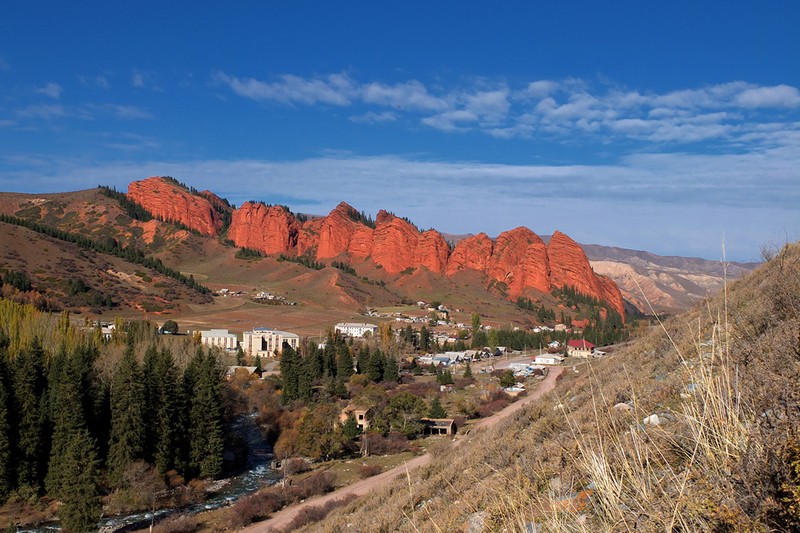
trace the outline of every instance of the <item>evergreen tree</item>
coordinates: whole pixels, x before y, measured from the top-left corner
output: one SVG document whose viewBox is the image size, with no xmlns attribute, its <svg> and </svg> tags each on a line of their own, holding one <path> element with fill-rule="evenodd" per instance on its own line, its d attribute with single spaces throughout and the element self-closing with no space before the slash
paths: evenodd
<svg viewBox="0 0 800 533">
<path fill-rule="evenodd" d="M 344 347 L 338 351 L 337 366 L 337 373 L 336 371 L 337 378 L 340 378 L 342 382 L 347 382 L 354 373 L 353 364 L 353 359 L 348 348 Z"/>
<path fill-rule="evenodd" d="M 379 349 L 375 349 L 375 351 L 371 354 L 366 366 L 366 374 L 369 379 L 374 382 L 382 381 L 385 362 L 385 358 Z"/>
<path fill-rule="evenodd" d="M 314 358 L 307 356 L 300 361 L 301 369 L 298 375 L 298 398 L 305 401 L 310 401 L 312 397 L 314 384 L 313 371 L 315 364 Z"/>
<path fill-rule="evenodd" d="M 473 378 L 472 370 L 471 369 L 471 365 L 469 361 L 467 361 L 466 364 L 464 372 L 464 378 L 470 379 Z"/>
<path fill-rule="evenodd" d="M 142 378 L 142 372 L 135 357 L 132 344 L 128 344 L 112 381 L 111 396 L 111 430 L 108 463 L 109 475 L 113 484 L 121 486 L 124 470 L 135 460 L 142 457 L 145 438 L 145 390 Z"/>
<path fill-rule="evenodd" d="M 72 435 L 66 448 L 62 464 L 63 476 L 62 500 L 63 504 L 58 512 L 64 531 L 78 533 L 96 531 L 102 508 L 100 500 L 98 482 L 99 474 L 95 445 L 87 430 L 79 430 Z"/>
<path fill-rule="evenodd" d="M 322 371 L 322 377 L 336 377 L 336 360 L 337 346 L 335 345 L 335 341 L 332 341 L 327 343 L 323 351 L 322 360 L 323 364 Z M 330 335 L 328 339 L 331 339 Z"/>
<path fill-rule="evenodd" d="M 53 428 L 53 436 L 49 462 L 45 484 L 48 494 L 61 500 L 65 497 L 66 472 L 65 465 L 68 460 L 68 447 L 77 433 L 86 430 L 86 421 L 81 395 L 80 378 L 73 358 L 68 358 L 62 350 L 54 359 L 54 364 L 57 360 L 59 369 L 56 380 L 51 380 L 49 394 L 52 408 L 51 417 Z"/>
<path fill-rule="evenodd" d="M 0 339 L 0 503 L 4 502 L 13 487 L 13 470 L 14 458 L 12 454 L 12 423 L 10 402 L 11 398 L 10 389 L 11 381 L 7 361 L 6 346 Z"/>
<path fill-rule="evenodd" d="M 438 419 L 447 418 L 447 413 L 444 409 L 437 395 L 433 400 L 432 400 L 428 415 L 431 418 Z"/>
<path fill-rule="evenodd" d="M 224 434 L 222 395 L 222 372 L 215 357 L 212 353 L 204 353 L 201 346 L 195 356 L 196 366 L 199 370 L 191 400 L 190 423 L 189 427 L 190 445 L 190 453 L 189 457 L 191 469 L 201 477 L 214 479 L 220 477 L 223 468 Z"/>
<path fill-rule="evenodd" d="M 398 364 L 396 358 L 389 354 L 386 358 L 385 365 L 383 373 L 383 381 L 396 383 L 400 380 Z"/>
<path fill-rule="evenodd" d="M 241 346 L 237 344 L 236 355 L 237 366 L 245 366 L 246 361 L 244 352 Z M 256 358 L 256 367 L 259 368 L 260 366 L 260 358 L 258 355 Z"/>
<path fill-rule="evenodd" d="M 342 426 L 342 437 L 347 441 L 351 442 L 356 440 L 361 433 L 361 429 L 359 427 L 354 414 L 351 412 Z"/>
<path fill-rule="evenodd" d="M 299 383 L 301 368 L 301 360 L 293 348 L 286 343 L 284 343 L 280 361 L 280 369 L 283 380 L 282 399 L 283 404 L 287 404 L 295 400 L 299 397 Z"/>
<path fill-rule="evenodd" d="M 420 334 L 419 347 L 421 351 L 426 352 L 431 348 L 431 339 L 429 330 L 426 326 L 422 326 L 420 330 Z"/>
<path fill-rule="evenodd" d="M 185 433 L 180 414 L 181 400 L 179 393 L 178 378 L 179 374 L 170 350 L 162 349 L 155 363 L 154 370 L 158 377 L 156 393 L 158 398 L 154 418 L 152 422 L 154 426 L 154 462 L 159 471 L 163 474 L 179 465 L 180 461 L 179 450 L 179 441 Z"/>
<path fill-rule="evenodd" d="M 29 486 L 37 489 L 41 488 L 43 464 L 46 460 L 45 443 L 45 406 L 44 351 L 38 338 L 35 337 L 30 346 L 19 353 L 14 363 L 14 407 L 17 418 L 18 429 L 16 441 L 18 445 L 16 467 L 19 486 Z"/>
<path fill-rule="evenodd" d="M 369 347 L 365 345 L 361 348 L 360 348 L 357 356 L 357 360 L 356 364 L 357 368 L 357 373 L 362 374 L 366 374 L 369 360 L 371 356 Z"/>
<path fill-rule="evenodd" d="M 161 399 L 160 382 L 160 376 L 157 375 L 156 367 L 159 354 L 155 344 L 151 344 L 145 352 L 142 367 L 144 392 L 143 419 L 152 428 L 156 419 Z M 156 439 L 150 438 L 143 439 L 143 456 L 147 462 L 152 463 L 155 453 L 155 449 Z"/>
</svg>

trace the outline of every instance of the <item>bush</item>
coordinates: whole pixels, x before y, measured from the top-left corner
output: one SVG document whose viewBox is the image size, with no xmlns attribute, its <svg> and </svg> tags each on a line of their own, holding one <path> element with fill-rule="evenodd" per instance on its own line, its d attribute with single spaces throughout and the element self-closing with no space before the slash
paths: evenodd
<svg viewBox="0 0 800 533">
<path fill-rule="evenodd" d="M 293 520 L 283 531 L 286 533 L 305 526 L 319 521 L 323 519 L 334 509 L 345 505 L 354 500 L 357 496 L 353 494 L 348 494 L 341 498 L 329 501 L 320 506 L 312 506 L 301 509 Z"/>
<path fill-rule="evenodd" d="M 359 466 L 358 472 L 360 479 L 365 479 L 377 475 L 383 471 L 382 467 L 378 464 L 363 464 Z"/>
<path fill-rule="evenodd" d="M 162 521 L 155 526 L 154 531 L 156 533 L 193 533 L 198 530 L 199 526 L 198 520 L 196 516 L 177 516 L 175 517 L 170 517 Z"/>
</svg>

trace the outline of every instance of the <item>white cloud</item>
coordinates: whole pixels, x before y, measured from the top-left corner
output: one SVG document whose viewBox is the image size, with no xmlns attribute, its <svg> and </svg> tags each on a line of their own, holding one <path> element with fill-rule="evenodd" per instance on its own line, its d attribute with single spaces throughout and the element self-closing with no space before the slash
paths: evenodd
<svg viewBox="0 0 800 533">
<path fill-rule="evenodd" d="M 736 102 L 743 107 L 755 108 L 760 107 L 783 108 L 794 108 L 800 106 L 800 91 L 793 87 L 785 85 L 779 85 L 771 87 L 763 87 L 748 89 L 743 91 L 736 96 Z"/>
<path fill-rule="evenodd" d="M 159 92 L 163 92 L 163 88 L 157 84 L 157 76 L 154 72 L 133 68 L 131 76 L 131 85 L 136 88 L 146 89 L 152 91 Z"/>
<path fill-rule="evenodd" d="M 238 95 L 258 101 L 273 101 L 285 104 L 299 104 L 312 105 L 320 103 L 341 106 L 349 105 L 354 91 L 354 86 L 346 74 L 333 74 L 325 78 L 315 79 L 305 79 L 301 77 L 288 74 L 280 76 L 277 82 L 265 82 L 250 78 L 235 78 L 221 72 L 215 75 L 216 80 L 227 85 Z"/>
<path fill-rule="evenodd" d="M 31 105 L 16 111 L 16 115 L 22 118 L 39 119 L 50 120 L 52 119 L 65 117 L 67 113 L 64 107 L 59 104 Z"/>
<path fill-rule="evenodd" d="M 56 83 L 50 82 L 44 86 L 36 89 L 36 92 L 54 99 L 59 99 L 63 89 L 61 85 Z"/>
<path fill-rule="evenodd" d="M 731 258 L 756 259 L 761 244 L 800 227 L 800 190 L 797 186 L 796 169 L 800 167 L 800 134 L 773 148 L 758 148 L 742 153 L 723 155 L 657 152 L 635 154 L 606 165 L 517 165 L 456 161 L 429 161 L 400 156 L 359 157 L 347 154 L 333 154 L 298 161 L 224 160 L 123 162 L 99 164 L 89 161 L 33 158 L 30 164 L 17 157 L 13 170 L 0 170 L 0 190 L 16 190 L 22 180 L 30 190 L 64 190 L 63 182 L 80 189 L 102 183 L 124 188 L 129 180 L 154 175 L 172 175 L 200 189 L 209 188 L 237 204 L 250 199 L 285 203 L 297 211 L 325 214 L 343 199 L 372 214 L 383 208 L 411 218 L 419 225 L 453 233 L 486 231 L 490 236 L 522 224 L 543 235 L 559 229 L 582 242 L 611 244 L 663 253 L 690 254 L 717 259 L 723 233 Z M 108 140 L 122 151 L 147 148 L 148 139 Z M 573 212 L 591 213 L 591 217 L 563 217 L 565 205 Z M 477 213 L 486 213 L 487 206 L 503 206 L 491 211 L 491 216 L 472 216 Z"/>
<path fill-rule="evenodd" d="M 441 98 L 431 95 L 423 84 L 416 80 L 411 80 L 402 84 L 388 85 L 378 82 L 365 84 L 362 88 L 362 97 L 364 102 L 372 104 L 407 110 L 439 111 L 447 108 L 447 103 Z"/>
<path fill-rule="evenodd" d="M 81 75 L 77 77 L 79 82 L 85 87 L 94 87 L 106 90 L 110 88 L 110 83 L 105 75 L 85 76 Z"/>
<path fill-rule="evenodd" d="M 624 138 L 641 142 L 681 144 L 715 141 L 733 145 L 763 122 L 783 118 L 770 116 L 782 110 L 800 108 L 800 90 L 787 85 L 760 86 L 742 81 L 658 93 L 624 89 L 607 83 L 596 86 L 582 79 L 535 80 L 517 91 L 502 84 L 493 87 L 485 80 L 475 80 L 472 87 L 431 89 L 418 80 L 389 84 L 378 82 L 360 83 L 346 74 L 334 74 L 324 77 L 308 78 L 286 74 L 269 81 L 233 77 L 221 72 L 213 76 L 217 81 L 229 86 L 234 93 L 255 100 L 287 104 L 352 106 L 362 108 L 363 112 L 351 115 L 349 120 L 370 124 L 398 119 L 402 115 L 410 115 L 424 125 L 445 132 L 480 131 L 496 138 L 521 138 L 546 136 L 552 140 L 592 139 L 605 143 Z M 380 107 L 391 108 L 391 114 L 379 111 Z"/>
<path fill-rule="evenodd" d="M 398 119 L 398 115 L 394 112 L 386 111 L 378 113 L 376 112 L 370 111 L 362 115 L 351 116 L 350 119 L 352 122 L 374 124 L 378 123 L 393 122 Z"/>
</svg>

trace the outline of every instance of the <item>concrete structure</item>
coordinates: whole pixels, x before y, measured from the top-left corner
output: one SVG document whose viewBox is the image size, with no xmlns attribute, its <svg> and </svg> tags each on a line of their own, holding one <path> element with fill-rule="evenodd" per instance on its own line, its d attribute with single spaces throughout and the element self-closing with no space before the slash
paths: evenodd
<svg viewBox="0 0 800 533">
<path fill-rule="evenodd" d="M 266 328 L 255 328 L 251 331 L 245 331 L 243 334 L 242 346 L 245 353 L 251 356 L 270 357 L 281 354 L 283 349 L 284 342 L 297 351 L 300 339 L 298 335 L 293 333 Z"/>
<path fill-rule="evenodd" d="M 427 435 L 454 435 L 456 431 L 456 427 L 454 419 L 442 419 L 422 418 L 421 421 L 424 424 L 423 433 Z"/>
<path fill-rule="evenodd" d="M 378 326 L 374 324 L 364 323 L 337 323 L 335 326 L 335 331 L 340 333 L 343 335 L 353 337 L 363 337 L 367 334 L 374 336 L 377 332 Z"/>
<path fill-rule="evenodd" d="M 595 345 L 583 339 L 578 340 L 574 339 L 567 342 L 567 354 L 572 357 L 578 357 L 587 358 L 591 356 L 594 349 Z"/>
<path fill-rule="evenodd" d="M 369 428 L 368 409 L 358 408 L 353 408 L 347 407 L 340 414 L 340 423 L 344 424 L 352 413 L 359 428 L 363 432 Z"/>
<path fill-rule="evenodd" d="M 215 346 L 225 350 L 234 351 L 238 346 L 238 339 L 236 335 L 231 333 L 226 329 L 212 329 L 205 331 L 200 331 L 201 339 L 202 344 L 210 347 Z"/>
<path fill-rule="evenodd" d="M 535 357 L 534 362 L 537 365 L 557 365 L 563 362 L 564 358 L 556 354 L 540 354 Z"/>
</svg>

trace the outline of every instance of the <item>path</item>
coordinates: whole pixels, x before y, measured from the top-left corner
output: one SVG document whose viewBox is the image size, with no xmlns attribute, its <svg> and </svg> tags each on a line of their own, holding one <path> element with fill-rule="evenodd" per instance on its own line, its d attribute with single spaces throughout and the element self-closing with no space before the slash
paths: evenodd
<svg viewBox="0 0 800 533">
<path fill-rule="evenodd" d="M 431 455 L 427 453 L 416 457 L 400 465 L 380 474 L 341 488 L 327 494 L 309 499 L 301 503 L 283 509 L 275 513 L 267 520 L 253 524 L 242 530 L 245 533 L 266 533 L 286 527 L 297 515 L 301 509 L 313 506 L 321 506 L 329 501 L 341 498 L 349 494 L 362 496 L 389 483 L 397 477 L 421 466 L 427 465 L 431 460 Z M 553 390 L 558 376 L 564 371 L 566 367 L 552 367 L 547 376 L 532 393 L 491 416 L 479 421 L 467 434 L 458 436 L 452 445 L 456 446 L 460 444 L 477 430 L 490 427 L 505 419 L 528 404 L 542 397 Z"/>
</svg>

